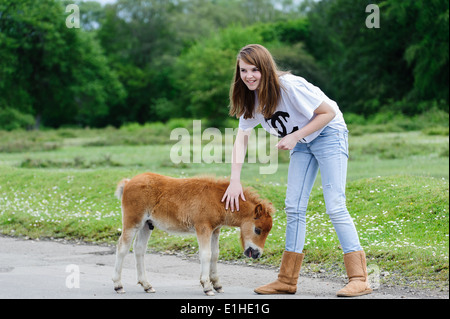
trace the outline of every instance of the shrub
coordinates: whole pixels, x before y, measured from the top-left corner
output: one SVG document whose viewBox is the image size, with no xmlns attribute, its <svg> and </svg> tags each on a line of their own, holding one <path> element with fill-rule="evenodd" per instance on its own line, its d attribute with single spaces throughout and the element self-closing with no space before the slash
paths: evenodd
<svg viewBox="0 0 450 319">
<path fill-rule="evenodd" d="M 23 113 L 17 110 L 12 108 L 7 107 L 5 108 L 0 108 L 0 130 L 5 130 L 9 131 L 19 129 L 25 129 L 31 127 L 34 123 L 34 118 L 32 115 Z"/>
<path fill-rule="evenodd" d="M 427 135 L 437 135 L 448 136 L 449 134 L 449 127 L 436 126 L 434 127 L 429 127 L 422 130 L 423 133 Z"/>
<path fill-rule="evenodd" d="M 354 124 L 361 125 L 365 125 L 367 122 L 366 118 L 362 115 L 361 115 L 354 113 L 348 112 L 350 113 L 343 113 L 346 124 L 350 125 Z"/>
</svg>

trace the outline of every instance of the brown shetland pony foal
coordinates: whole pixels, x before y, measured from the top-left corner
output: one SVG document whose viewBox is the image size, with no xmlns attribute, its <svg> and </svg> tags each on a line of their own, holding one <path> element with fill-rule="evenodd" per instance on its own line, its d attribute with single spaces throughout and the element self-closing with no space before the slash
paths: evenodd
<svg viewBox="0 0 450 319">
<path fill-rule="evenodd" d="M 249 257 L 256 258 L 261 256 L 265 241 L 272 227 L 272 219 L 271 215 L 273 208 L 271 204 L 259 198 L 256 193 L 248 189 L 244 190 L 246 201 L 240 203 L 240 212 L 226 211 L 221 199 L 228 186 L 229 182 L 224 180 L 220 181 L 210 178 L 194 178 L 176 179 L 152 173 L 146 173 L 137 176 L 130 180 L 126 178 L 120 182 L 116 191 L 116 196 L 122 200 L 122 212 L 123 230 L 117 246 L 115 272 L 113 277 L 114 289 L 119 293 L 124 293 L 121 277 L 123 261 L 131 246 L 133 239 L 137 233 L 134 245 L 137 273 L 137 279 L 146 292 L 155 292 L 145 276 L 144 255 L 153 226 L 168 232 L 184 233 L 195 232 L 199 243 L 199 254 L 201 265 L 201 274 L 200 281 L 206 295 L 214 296 L 213 287 L 218 293 L 223 292 L 217 273 L 217 263 L 219 251 L 219 234 L 221 226 L 235 226 L 241 228 L 241 242 L 244 248 L 244 254 Z"/>
</svg>

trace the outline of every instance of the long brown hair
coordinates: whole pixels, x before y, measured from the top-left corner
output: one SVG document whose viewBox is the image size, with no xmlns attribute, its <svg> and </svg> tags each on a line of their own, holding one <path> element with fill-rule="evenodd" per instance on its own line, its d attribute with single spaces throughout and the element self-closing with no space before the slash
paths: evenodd
<svg viewBox="0 0 450 319">
<path fill-rule="evenodd" d="M 261 78 L 259 87 L 257 92 L 259 102 L 256 111 L 261 113 L 266 118 L 270 118 L 275 112 L 281 96 L 281 85 L 279 79 L 280 74 L 287 73 L 278 71 L 276 64 L 270 52 L 264 46 L 257 44 L 250 44 L 241 49 L 237 57 L 234 79 L 230 89 L 230 101 L 231 105 L 229 115 L 239 117 L 243 115 L 245 119 L 254 117 L 255 101 L 255 92 L 249 90 L 241 78 L 239 61 L 242 60 L 248 64 L 256 66 L 261 73 Z"/>
</svg>

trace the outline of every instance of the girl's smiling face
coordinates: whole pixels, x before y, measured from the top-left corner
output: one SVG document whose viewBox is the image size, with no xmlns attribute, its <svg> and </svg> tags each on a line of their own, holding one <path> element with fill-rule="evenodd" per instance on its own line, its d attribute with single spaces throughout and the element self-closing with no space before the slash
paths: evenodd
<svg viewBox="0 0 450 319">
<path fill-rule="evenodd" d="M 261 77 L 261 72 L 256 66 L 245 63 L 241 58 L 239 61 L 240 72 L 240 76 L 243 82 L 245 83 L 249 90 L 253 91 L 257 89 L 258 89 L 260 83 Z"/>
</svg>

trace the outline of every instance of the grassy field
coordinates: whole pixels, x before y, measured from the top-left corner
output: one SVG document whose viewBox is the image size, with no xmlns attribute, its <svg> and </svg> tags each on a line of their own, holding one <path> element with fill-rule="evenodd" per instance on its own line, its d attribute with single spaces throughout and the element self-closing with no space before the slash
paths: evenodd
<svg viewBox="0 0 450 319">
<path fill-rule="evenodd" d="M 116 243 L 121 231 L 120 203 L 113 195 L 117 182 L 124 177 L 131 177 L 141 172 L 150 171 L 177 177 L 211 174 L 220 177 L 229 176 L 230 164 L 202 163 L 172 164 L 169 154 L 175 141 L 169 141 L 170 131 L 175 127 L 186 126 L 187 120 L 174 120 L 165 124 L 140 125 L 132 124 L 119 129 L 66 129 L 32 132 L 0 132 L 0 233 L 15 236 L 62 238 L 104 243 Z M 348 206 L 360 235 L 361 242 L 368 256 L 368 264 L 377 267 L 384 283 L 448 289 L 449 221 L 449 150 L 448 129 L 438 128 L 434 130 L 383 132 L 355 127 L 355 134 L 350 134 L 350 155 L 347 191 Z M 277 174 L 259 175 L 260 164 L 245 164 L 242 176 L 243 184 L 254 187 L 262 196 L 272 201 L 276 209 L 273 229 L 268 238 L 264 256 L 258 261 L 244 259 L 239 241 L 238 229 L 224 228 L 221 233 L 221 259 L 278 266 L 283 249 L 285 225 L 284 201 L 289 153 L 279 153 Z M 308 212 L 305 273 L 325 273 L 329 275 L 340 276 L 344 274 L 341 249 L 336 235 L 325 211 L 319 176 L 312 193 Z M 184 237 L 169 235 L 156 229 L 150 240 L 149 249 L 166 252 L 181 251 L 188 254 L 196 253 L 197 247 L 195 236 Z"/>
</svg>

